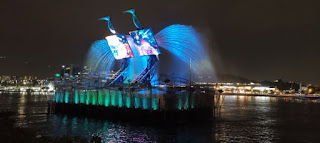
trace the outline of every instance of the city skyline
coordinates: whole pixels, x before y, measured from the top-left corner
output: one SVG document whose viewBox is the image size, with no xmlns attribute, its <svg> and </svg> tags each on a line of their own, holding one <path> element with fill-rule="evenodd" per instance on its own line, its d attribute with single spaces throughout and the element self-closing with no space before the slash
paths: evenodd
<svg viewBox="0 0 320 143">
<path fill-rule="evenodd" d="M 0 66 L 3 67 L 0 74 L 25 75 L 50 76 L 61 68 L 61 64 L 83 64 L 92 43 L 98 39 L 102 39 L 110 34 L 107 29 L 106 24 L 97 20 L 107 14 L 111 16 L 115 27 L 121 32 L 125 33 L 136 28 L 130 22 L 130 16 L 122 14 L 122 11 L 134 7 L 137 11 L 141 21 L 148 27 L 152 26 L 155 33 L 172 24 L 180 23 L 194 26 L 205 38 L 208 42 L 212 60 L 215 68 L 215 72 L 242 76 L 254 80 L 271 80 L 281 78 L 294 81 L 316 84 L 320 83 L 319 71 L 317 54 L 320 46 L 319 37 L 319 24 L 317 2 L 311 3 L 298 3 L 292 0 L 290 3 L 273 1 L 263 2 L 249 1 L 236 4 L 227 2 L 206 1 L 195 3 L 191 1 L 179 2 L 164 1 L 156 3 L 160 7 L 146 7 L 138 3 L 129 1 L 117 2 L 110 8 L 106 7 L 109 1 L 88 3 L 79 0 L 75 6 L 73 2 L 62 2 L 48 3 L 40 1 L 24 1 L 12 2 L 8 1 L 1 5 L 3 11 L 0 15 L 5 19 L 0 25 L 2 31 L 0 35 L 2 45 L 1 53 Z M 280 6 L 286 6 L 285 10 Z"/>
</svg>

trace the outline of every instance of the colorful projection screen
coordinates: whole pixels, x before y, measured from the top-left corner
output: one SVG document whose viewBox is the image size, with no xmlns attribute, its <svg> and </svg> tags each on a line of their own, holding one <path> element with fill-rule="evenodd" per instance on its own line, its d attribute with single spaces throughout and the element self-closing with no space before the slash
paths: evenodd
<svg viewBox="0 0 320 143">
<path fill-rule="evenodd" d="M 127 40 L 125 34 L 116 34 L 118 35 L 107 36 L 106 39 L 111 50 L 115 58 L 115 59 L 119 60 L 117 59 L 129 58 L 133 58 L 134 56 Z"/>
<path fill-rule="evenodd" d="M 160 50 L 157 44 L 152 31 L 149 27 L 148 29 L 145 29 L 133 31 L 129 32 L 131 36 L 132 37 L 136 47 L 138 51 L 140 56 L 151 55 L 157 55 L 161 54 L 160 51 Z"/>
</svg>

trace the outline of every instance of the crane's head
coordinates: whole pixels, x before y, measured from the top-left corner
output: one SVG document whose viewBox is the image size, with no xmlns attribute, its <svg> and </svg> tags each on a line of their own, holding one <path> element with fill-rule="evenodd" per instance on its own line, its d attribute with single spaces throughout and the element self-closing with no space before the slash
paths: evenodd
<svg viewBox="0 0 320 143">
<path fill-rule="evenodd" d="M 135 10 L 134 9 L 130 9 L 123 12 L 125 13 L 129 13 L 133 15 L 135 14 Z"/>
</svg>

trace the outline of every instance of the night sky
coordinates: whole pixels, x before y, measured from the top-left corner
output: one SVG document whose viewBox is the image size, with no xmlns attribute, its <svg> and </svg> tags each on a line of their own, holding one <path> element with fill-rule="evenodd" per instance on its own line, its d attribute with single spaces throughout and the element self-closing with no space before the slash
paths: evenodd
<svg viewBox="0 0 320 143">
<path fill-rule="evenodd" d="M 278 78 L 300 82 L 320 84 L 320 68 L 319 64 L 320 42 L 320 1 L 302 0 L 212 0 L 205 1 L 199 0 L 164 0 L 160 1 L 122 0 L 97 0 L 93 1 L 83 0 L 57 0 L 3 0 L 0 5 L 0 40 L 1 44 L 0 57 L 7 57 L 0 59 L 0 74 L 50 76 L 57 72 L 62 64 L 82 64 L 85 60 L 91 43 L 110 34 L 105 21 L 97 21 L 101 17 L 109 15 L 116 30 L 121 33 L 127 33 L 135 28 L 129 14 L 123 14 L 122 11 L 132 8 L 136 9 L 137 16 L 144 27 L 152 27 L 155 33 L 172 24 L 192 25 L 210 41 L 211 58 L 213 62 L 217 73 L 238 75 L 255 80 L 272 80 Z"/>
</svg>

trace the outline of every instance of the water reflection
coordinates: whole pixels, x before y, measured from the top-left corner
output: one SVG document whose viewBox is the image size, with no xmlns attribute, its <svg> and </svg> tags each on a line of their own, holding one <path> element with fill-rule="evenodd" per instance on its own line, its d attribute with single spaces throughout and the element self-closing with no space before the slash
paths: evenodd
<svg viewBox="0 0 320 143">
<path fill-rule="evenodd" d="M 260 96 L 234 96 L 228 95 L 223 97 L 223 102 L 220 102 L 221 109 L 219 117 L 216 122 L 216 131 L 215 135 L 217 140 L 225 142 L 266 142 L 283 141 L 287 142 L 296 141 L 308 142 L 318 140 L 320 137 L 313 136 L 309 138 L 304 137 L 315 133 L 310 133 L 310 128 L 307 126 L 311 126 L 319 131 L 320 125 L 315 124 L 320 118 L 320 114 L 315 114 L 320 112 L 320 107 L 319 100 L 315 99 L 295 98 L 283 98 Z"/>
<path fill-rule="evenodd" d="M 171 125 L 163 124 L 160 125 L 125 122 L 118 122 L 77 117 L 73 117 L 60 115 L 46 115 L 46 102 L 49 98 L 53 99 L 53 95 L 28 94 L 26 93 L 19 94 L 7 93 L 2 93 L 0 97 L 0 108 L 17 111 L 18 115 L 13 118 L 17 121 L 16 125 L 20 127 L 32 128 L 39 134 L 50 135 L 54 136 L 75 135 L 83 136 L 89 139 L 93 135 L 101 136 L 104 142 L 212 142 L 216 141 L 227 142 L 318 142 L 320 138 L 318 134 L 320 127 L 317 123 L 320 119 L 320 105 L 319 100 L 300 98 L 282 98 L 258 96 L 237 96 L 227 95 L 222 97 L 219 104 L 221 106 L 220 115 L 215 122 L 209 123 L 197 123 L 180 125 L 170 124 Z M 158 108 L 154 104 L 158 102 L 152 100 L 144 101 L 143 97 L 129 98 L 123 96 L 121 100 L 123 101 L 123 106 L 134 106 L 135 103 L 140 109 L 144 106 L 150 108 Z M 90 95 L 95 94 L 97 97 L 96 104 L 105 104 L 105 106 L 119 103 L 119 98 L 109 93 L 109 91 L 103 91 L 100 93 L 90 93 Z M 87 98 L 86 94 L 79 92 L 78 97 L 79 102 L 85 103 Z M 189 99 L 182 99 L 181 103 L 191 103 Z M 179 107 L 184 108 L 185 104 L 177 104 Z M 101 97 L 102 93 L 109 96 Z M 55 98 L 58 102 L 60 99 Z"/>
<path fill-rule="evenodd" d="M 114 122 L 110 121 L 76 117 L 70 117 L 63 115 L 54 115 L 50 127 L 50 134 L 53 134 L 54 136 L 73 135 L 80 135 L 89 139 L 94 135 L 100 136 L 104 142 L 169 142 L 212 142 L 215 140 L 214 135 L 214 128 L 213 124 L 203 124 L 199 123 L 186 125 L 166 124 L 155 125 L 138 123 Z"/>
<path fill-rule="evenodd" d="M 25 107 L 26 97 L 26 93 L 23 93 L 22 92 L 21 97 L 19 105 L 20 104 L 18 107 L 18 113 L 20 117 L 25 114 Z"/>
<path fill-rule="evenodd" d="M 63 116 L 56 115 L 58 116 L 53 116 L 53 119 L 51 123 L 51 127 L 52 127 L 51 131 L 54 136 L 73 135 L 80 135 L 90 139 L 92 135 L 97 135 L 102 137 L 103 141 L 116 142 L 130 142 L 134 141 L 139 142 L 143 142 L 147 141 L 155 142 L 154 138 L 150 138 L 149 136 L 155 135 L 154 131 L 144 127 L 133 126 L 129 124 L 123 123 L 114 123 L 109 121 L 97 120 L 85 118 Z M 152 133 L 147 133 L 150 132 Z"/>
</svg>

